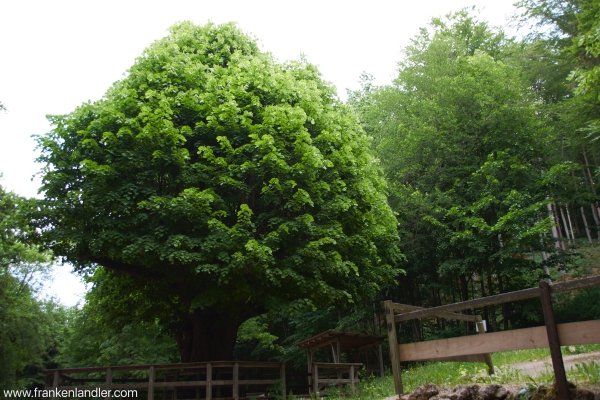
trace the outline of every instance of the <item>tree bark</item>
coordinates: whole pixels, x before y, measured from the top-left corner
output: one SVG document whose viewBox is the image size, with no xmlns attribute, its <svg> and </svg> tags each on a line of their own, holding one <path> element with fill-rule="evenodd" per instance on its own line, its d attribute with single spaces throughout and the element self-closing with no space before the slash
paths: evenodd
<svg viewBox="0 0 600 400">
<path fill-rule="evenodd" d="M 548 203 L 547 206 L 548 212 L 554 224 L 551 228 L 552 235 L 554 239 L 555 243 L 555 247 L 557 250 L 562 248 L 561 243 L 562 245 L 560 230 L 560 224 L 557 217 L 556 217 L 552 203 Z"/>
<path fill-rule="evenodd" d="M 568 221 L 571 233 L 571 236 L 573 240 L 574 245 L 575 243 L 576 238 L 575 235 L 575 229 L 574 229 L 572 220 L 570 215 L 569 206 L 570 205 L 566 204 L 565 207 L 567 217 L 567 221 Z"/>
<path fill-rule="evenodd" d="M 504 331 L 509 329 L 508 316 L 508 308 L 506 303 L 503 303 L 502 306 L 503 323 L 503 327 Z M 502 278 L 499 274 L 497 278 L 498 282 L 498 286 L 500 294 L 504 293 L 504 287 Z"/>
<path fill-rule="evenodd" d="M 175 336 L 182 362 L 218 361 L 223 360 L 229 361 L 233 360 L 233 354 L 239 326 L 252 315 L 243 304 L 234 310 L 225 312 L 211 308 L 207 309 L 196 309 L 184 318 L 182 326 Z"/>
<path fill-rule="evenodd" d="M 581 211 L 581 213 L 585 228 L 587 237 L 588 237 L 588 241 L 590 242 L 591 247 L 593 247 L 593 241 L 589 227 L 586 216 L 585 215 L 584 208 L 582 205 L 580 209 Z"/>
<path fill-rule="evenodd" d="M 490 317 L 492 330 L 493 332 L 497 332 L 498 330 L 497 326 L 496 313 L 496 306 L 491 304 L 490 309 Z M 494 296 L 494 292 L 492 284 L 492 277 L 490 273 L 487 277 L 488 289 L 488 293 L 490 296 Z"/>
<path fill-rule="evenodd" d="M 468 287 L 468 283 L 465 274 L 460 274 L 459 276 L 460 280 L 461 290 L 462 301 L 466 301 L 469 300 Z M 465 335 L 467 335 L 470 329 L 470 325 L 468 321 L 464 321 L 465 331 Z M 471 310 L 466 310 L 465 313 L 467 314 L 471 314 Z"/>
<path fill-rule="evenodd" d="M 480 279 L 481 293 L 481 297 L 486 297 L 485 285 L 484 280 L 483 272 L 481 269 L 480 274 Z M 487 306 L 483 308 L 483 319 L 486 320 L 489 325 L 489 317 L 488 308 Z"/>
</svg>

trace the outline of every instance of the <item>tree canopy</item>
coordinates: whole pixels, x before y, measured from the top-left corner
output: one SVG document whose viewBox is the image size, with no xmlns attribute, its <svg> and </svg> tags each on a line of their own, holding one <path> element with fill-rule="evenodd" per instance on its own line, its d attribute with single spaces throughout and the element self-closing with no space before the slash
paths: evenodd
<svg viewBox="0 0 600 400">
<path fill-rule="evenodd" d="M 398 271 L 392 267 L 398 259 L 396 220 L 386 201 L 384 179 L 354 112 L 338 100 L 333 87 L 322 79 L 317 69 L 304 60 L 281 63 L 259 50 L 254 40 L 232 24 L 197 26 L 188 22 L 175 25 L 168 36 L 152 44 L 136 61 L 124 79 L 114 84 L 100 101 L 83 104 L 70 114 L 49 117 L 55 128 L 38 139 L 45 167 L 42 190 L 45 195 L 37 221 L 43 243 L 77 270 L 91 273 L 99 267 L 111 282 L 107 295 L 125 308 L 133 306 L 148 320 L 157 320 L 176 336 L 182 361 L 231 359 L 238 326 L 246 319 L 270 309 L 316 307 L 338 302 L 350 302 L 374 294 L 381 283 L 391 282 Z"/>
</svg>

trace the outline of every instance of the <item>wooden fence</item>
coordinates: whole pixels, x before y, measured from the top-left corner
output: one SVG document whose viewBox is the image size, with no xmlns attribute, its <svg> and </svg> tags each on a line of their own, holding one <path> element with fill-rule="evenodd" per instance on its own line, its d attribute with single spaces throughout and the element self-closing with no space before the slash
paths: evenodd
<svg viewBox="0 0 600 400">
<path fill-rule="evenodd" d="M 269 386 L 281 385 L 280 394 L 286 399 L 285 373 L 285 364 L 276 362 L 237 362 L 221 361 L 219 362 L 208 362 L 122 366 L 46 370 L 46 385 L 45 390 L 50 391 L 52 399 L 68 396 L 68 391 L 81 394 L 81 391 L 98 389 L 106 391 L 100 396 L 109 399 L 108 390 L 136 390 L 147 391 L 147 400 L 155 400 L 155 389 L 163 390 L 163 398 L 182 399 L 178 395 L 178 389 L 187 391 L 183 398 L 204 399 L 212 399 L 215 393 L 220 398 L 220 387 L 228 387 L 232 398 L 236 400 L 264 395 L 269 396 L 264 387 Z M 148 378 L 134 378 L 147 371 Z M 114 375 L 128 373 L 126 377 L 118 378 Z M 266 369 L 266 377 L 258 372 Z M 250 393 L 258 387 L 260 393 Z M 58 389 L 64 396 L 56 395 Z"/>
<path fill-rule="evenodd" d="M 475 355 L 503 351 L 546 347 L 550 348 L 560 399 L 568 399 L 567 384 L 560 346 L 565 345 L 591 344 L 600 343 L 600 320 L 556 325 L 551 300 L 551 294 L 574 290 L 600 286 L 600 276 L 599 276 L 550 285 L 544 281 L 540 282 L 539 287 L 426 309 L 413 309 L 401 314 L 394 313 L 402 306 L 388 300 L 381 303 L 385 311 L 390 348 L 390 356 L 397 395 L 403 393 L 400 362 L 439 359 L 454 357 L 471 357 Z M 497 332 L 479 335 L 406 344 L 399 345 L 396 332 L 396 322 L 407 321 L 418 318 L 436 317 L 458 319 L 453 312 L 526 299 L 541 297 L 545 323 L 545 327 L 539 327 Z"/>
</svg>

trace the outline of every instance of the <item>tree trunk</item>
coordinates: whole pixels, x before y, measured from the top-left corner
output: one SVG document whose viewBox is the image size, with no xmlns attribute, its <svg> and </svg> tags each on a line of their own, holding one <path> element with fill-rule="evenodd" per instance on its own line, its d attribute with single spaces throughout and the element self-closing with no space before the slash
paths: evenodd
<svg viewBox="0 0 600 400">
<path fill-rule="evenodd" d="M 566 204 L 565 207 L 567 217 L 567 221 L 568 221 L 571 233 L 571 236 L 573 240 L 574 245 L 575 243 L 576 238 L 575 236 L 575 232 L 576 230 L 574 229 L 572 220 L 570 215 L 569 206 L 570 205 Z"/>
<path fill-rule="evenodd" d="M 416 319 L 414 320 L 413 321 L 413 326 L 415 338 L 416 343 L 417 342 L 421 342 L 421 337 L 420 330 L 419 321 L 420 320 Z"/>
<path fill-rule="evenodd" d="M 496 306 L 494 305 L 490 305 L 490 317 L 492 330 L 493 332 L 497 332 L 498 331 L 497 326 L 496 314 L 495 309 L 496 311 Z M 490 273 L 487 277 L 488 287 L 488 292 L 490 296 L 493 296 L 494 294 L 492 283 L 492 277 Z"/>
<path fill-rule="evenodd" d="M 575 240 L 574 239 L 572 229 L 572 225 L 570 226 L 565 215 L 563 208 L 559 205 L 557 205 L 557 209 L 560 211 L 560 215 L 562 220 L 562 225 L 565 231 L 565 232 L 569 246 L 572 246 L 573 243 L 571 239 Z"/>
<path fill-rule="evenodd" d="M 233 354 L 239 326 L 246 320 L 252 316 L 249 312 L 243 312 L 245 306 L 241 305 L 230 312 L 225 312 L 214 309 L 196 309 L 191 313 L 187 315 L 182 324 L 182 328 L 176 333 L 175 337 L 179 350 L 182 362 L 218 361 L 223 360 L 229 361 L 233 360 Z"/>
<path fill-rule="evenodd" d="M 466 301 L 469 300 L 468 287 L 468 283 L 465 274 L 460 274 L 459 276 L 460 280 L 461 290 L 462 301 Z M 470 330 L 470 325 L 468 321 L 465 321 L 465 335 L 467 335 Z M 471 310 L 465 310 L 466 315 L 467 314 L 471 314 Z"/>
<path fill-rule="evenodd" d="M 585 228 L 587 237 L 588 237 L 588 241 L 590 242 L 591 247 L 593 247 L 593 241 L 589 227 L 586 216 L 585 215 L 584 208 L 585 207 L 581 206 L 581 213 Z"/>
<path fill-rule="evenodd" d="M 486 297 L 485 286 L 483 272 L 481 269 L 480 274 L 480 279 L 481 293 L 481 297 Z M 489 323 L 489 317 L 488 308 L 487 306 L 483 308 L 483 319 L 487 321 L 488 325 Z"/>
<path fill-rule="evenodd" d="M 502 303 L 503 326 L 504 331 L 509 329 L 508 318 L 508 308 L 506 303 Z M 498 286 L 500 294 L 504 293 L 504 288 L 502 278 L 499 274 L 498 277 Z"/>
<path fill-rule="evenodd" d="M 552 235 L 555 242 L 555 247 L 557 250 L 562 248 L 561 243 L 562 245 L 561 237 L 560 239 L 561 234 L 559 233 L 560 225 L 560 224 L 554 212 L 553 207 L 551 203 L 548 203 L 547 206 L 548 212 L 554 224 L 551 228 Z"/>
</svg>

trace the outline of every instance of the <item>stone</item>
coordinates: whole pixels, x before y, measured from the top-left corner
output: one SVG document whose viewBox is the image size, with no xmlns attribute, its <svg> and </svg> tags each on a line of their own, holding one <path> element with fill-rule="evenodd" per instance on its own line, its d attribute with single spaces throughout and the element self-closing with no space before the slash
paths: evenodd
<svg viewBox="0 0 600 400">
<path fill-rule="evenodd" d="M 479 386 L 475 384 L 471 385 L 459 385 L 454 388 L 452 392 L 448 397 L 451 400 L 479 400 Z"/>
<path fill-rule="evenodd" d="M 408 400 L 428 400 L 433 397 L 439 394 L 439 389 L 434 383 L 428 383 L 422 386 L 421 386 L 416 389 L 409 395 Z"/>
<path fill-rule="evenodd" d="M 485 387 L 481 393 L 483 400 L 503 400 L 507 398 L 509 394 L 508 390 L 502 386 L 497 384 L 492 384 Z"/>
<path fill-rule="evenodd" d="M 576 392 L 575 396 L 575 400 L 595 400 L 596 396 L 592 391 L 584 389 L 577 389 Z"/>
</svg>

